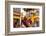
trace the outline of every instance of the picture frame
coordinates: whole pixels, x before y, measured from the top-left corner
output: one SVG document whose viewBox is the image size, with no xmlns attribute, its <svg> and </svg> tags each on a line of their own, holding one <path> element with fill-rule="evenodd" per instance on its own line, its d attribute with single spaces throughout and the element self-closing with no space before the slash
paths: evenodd
<svg viewBox="0 0 46 36">
<path fill-rule="evenodd" d="M 21 34 L 37 34 L 37 33 L 44 33 L 45 32 L 45 3 L 34 3 L 34 2 L 7 1 L 5 2 L 5 25 L 6 27 L 5 27 L 5 32 L 6 32 L 6 34 L 8 36 L 8 35 L 18 35 L 19 34 L 21 35 Z M 39 23 L 38 26 L 35 25 L 35 26 L 33 25 L 30 26 L 30 25 L 29 26 L 27 24 L 26 25 L 22 22 L 23 17 L 25 16 L 24 14 L 28 14 L 26 15 L 27 18 L 28 19 L 29 16 L 30 16 L 31 14 L 29 14 L 27 12 L 30 12 L 31 13 L 33 11 L 34 12 L 35 11 L 39 12 L 38 14 L 39 14 L 38 17 L 41 18 L 39 19 Z M 18 19 L 15 19 L 15 21 L 17 21 L 17 24 L 19 23 L 21 23 L 20 26 L 17 26 L 17 25 L 16 26 L 13 26 L 14 23 L 13 22 L 14 21 L 14 18 L 18 18 Z M 16 14 L 16 12 L 18 12 L 19 11 L 19 18 L 17 17 L 16 16 L 18 13 Z M 22 15 L 21 14 L 22 12 L 24 13 L 22 18 L 21 18 Z M 24 24 L 24 28 L 22 27 L 22 25 L 21 25 L 22 23 Z M 14 17 L 14 14 L 15 14 L 15 17 Z M 25 11 L 26 13 L 24 13 Z M 29 19 L 29 20 L 31 20 Z M 22 9 L 23 9 L 23 10 Z M 14 12 L 15 12 L 15 13 Z M 25 20 L 25 19 L 24 19 Z M 35 19 L 36 20 L 36 19 Z M 27 21 L 27 20 L 26 20 Z M 32 20 L 33 21 L 33 20 Z M 27 23 L 27 22 L 26 22 Z M 27 25 L 27 26 L 26 26 Z M 26 27 L 25 26 L 26 26 Z"/>
</svg>

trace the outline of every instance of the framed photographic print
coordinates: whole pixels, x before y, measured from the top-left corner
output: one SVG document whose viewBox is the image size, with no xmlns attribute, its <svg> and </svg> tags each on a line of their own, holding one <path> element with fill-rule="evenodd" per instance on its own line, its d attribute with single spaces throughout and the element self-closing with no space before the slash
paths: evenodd
<svg viewBox="0 0 46 36">
<path fill-rule="evenodd" d="M 5 19 L 6 25 L 6 34 L 10 35 L 8 34 L 14 34 L 12 35 L 16 34 L 14 35 L 19 34 L 30 34 L 43 33 L 45 32 L 45 4 L 43 3 L 39 3 L 27 2 L 22 2 L 12 1 L 8 1 L 7 3 L 6 1 L 6 5 L 5 9 L 6 7 L 5 11 L 6 10 L 5 14 L 6 18 L 5 16 L 6 21 Z"/>
</svg>

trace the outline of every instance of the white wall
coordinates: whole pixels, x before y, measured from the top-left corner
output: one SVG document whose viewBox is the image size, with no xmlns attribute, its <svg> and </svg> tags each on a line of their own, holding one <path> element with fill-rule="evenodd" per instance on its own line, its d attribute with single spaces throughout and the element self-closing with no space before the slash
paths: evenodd
<svg viewBox="0 0 46 36">
<path fill-rule="evenodd" d="M 0 36 L 5 36 L 5 2 L 4 1 L 6 0 L 0 0 Z M 21 35 L 15 35 L 18 36 L 46 36 L 46 33 L 42 33 L 44 34 L 33 34 Z M 31 2 L 37 2 L 41 3 L 42 1 L 42 3 L 46 1 L 46 0 L 16 0 L 18 1 L 22 1 L 26 2 L 24 1 L 28 2 L 26 1 Z M 46 15 L 46 11 L 45 14 Z M 46 16 L 44 17 L 46 18 Z M 45 9 L 46 9 L 46 8 L 45 7 Z M 45 22 L 45 24 L 46 24 L 46 23 Z M 46 25 L 45 26 L 46 28 Z M 46 29 L 45 28 L 45 30 L 46 30 Z M 45 19 L 45 20 L 46 20 L 46 19 Z"/>
</svg>

